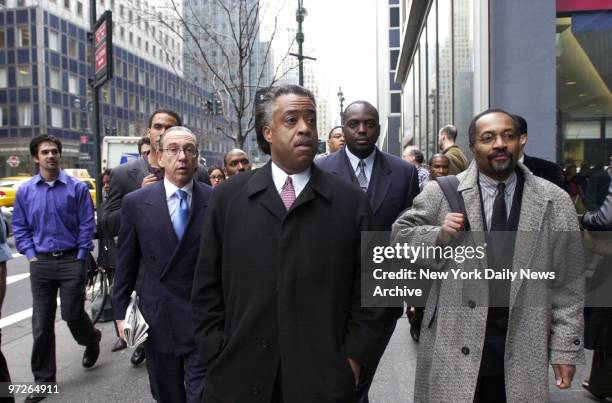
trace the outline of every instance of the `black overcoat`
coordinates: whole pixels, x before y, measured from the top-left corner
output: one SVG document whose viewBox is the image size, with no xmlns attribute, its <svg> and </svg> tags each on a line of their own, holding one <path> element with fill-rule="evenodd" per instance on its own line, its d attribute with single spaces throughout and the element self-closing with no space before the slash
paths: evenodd
<svg viewBox="0 0 612 403">
<path fill-rule="evenodd" d="M 203 361 L 208 364 L 207 385 L 204 402 L 269 402 L 280 370 L 284 402 L 297 403 L 352 402 L 355 383 L 347 358 L 352 358 L 367 368 L 376 362 L 375 346 L 380 344 L 384 332 L 379 310 L 360 308 L 360 232 L 371 226 L 372 216 L 366 195 L 351 183 L 323 172 L 313 165 L 309 182 L 290 209 L 286 211 L 272 178 L 271 167 L 270 162 L 261 169 L 238 174 L 215 188 L 206 214 L 192 296 L 196 338 Z"/>
</svg>

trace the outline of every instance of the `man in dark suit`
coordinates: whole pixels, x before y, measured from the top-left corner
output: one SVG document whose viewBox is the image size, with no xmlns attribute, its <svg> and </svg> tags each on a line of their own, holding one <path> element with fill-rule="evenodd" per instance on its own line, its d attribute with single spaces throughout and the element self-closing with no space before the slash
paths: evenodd
<svg viewBox="0 0 612 403">
<path fill-rule="evenodd" d="M 555 163 L 542 159 L 526 155 L 523 151 L 528 140 L 528 128 L 526 120 L 519 115 L 514 115 L 514 116 L 518 123 L 521 135 L 520 140 L 520 156 L 519 161 L 521 162 L 535 175 L 551 182 L 564 189 L 564 183 L 561 168 Z"/>
<path fill-rule="evenodd" d="M 193 276 L 204 215 L 212 188 L 193 179 L 198 157 L 197 137 L 185 127 L 177 126 L 166 131 L 161 137 L 157 154 L 160 167 L 164 168 L 164 179 L 127 195 L 124 199 L 121 211 L 121 225 L 118 242 L 118 262 L 115 276 L 113 300 L 115 317 L 121 336 L 123 334 L 125 313 L 141 266 L 145 268 L 142 272 L 142 282 L 139 290 L 140 308 L 145 320 L 149 324 L 148 337 L 144 344 L 150 383 L 153 396 L 160 402 L 201 402 L 206 370 L 197 353 L 193 332 L 190 298 L 193 282 Z"/>
<path fill-rule="evenodd" d="M 110 190 L 104 213 L 106 227 L 105 231 L 107 235 L 114 237 L 118 235 L 121 221 L 120 216 L 123 197 L 131 192 L 160 181 L 163 177 L 162 169 L 158 164 L 157 153 L 160 136 L 169 128 L 182 125 L 181 117 L 175 111 L 168 109 L 159 109 L 152 113 L 148 122 L 147 135 L 150 140 L 150 151 L 147 158 L 140 158 L 114 168 L 111 172 Z M 144 348 L 138 347 L 134 352 L 130 360 L 133 365 L 139 365 L 145 358 Z M 198 167 L 196 174 L 196 180 L 200 180 L 205 183 L 210 184 L 206 170 Z M 121 347 L 116 343 L 116 347 Z"/>
<path fill-rule="evenodd" d="M 240 174 L 216 187 L 211 198 L 203 231 L 192 296 L 196 337 L 202 359 L 208 366 L 207 383 L 204 398 L 206 402 L 246 402 L 250 401 L 298 403 L 353 402 L 356 383 L 362 369 L 373 368 L 378 359 L 375 350 L 383 333 L 379 311 L 361 307 L 360 232 L 369 229 L 372 217 L 367 198 L 355 185 L 324 172 L 312 164 L 317 148 L 316 108 L 313 93 L 300 86 L 286 85 L 271 88 L 256 109 L 256 131 L 259 147 L 271 156 L 271 161 L 262 168 Z"/>
<path fill-rule="evenodd" d="M 343 115 L 343 123 L 346 145 L 339 151 L 317 160 L 317 165 L 323 170 L 339 176 L 359 186 L 367 195 L 374 213 L 375 230 L 380 231 L 390 231 L 393 223 L 402 211 L 410 207 L 414 198 L 419 193 L 418 174 L 414 167 L 400 158 L 381 151 L 375 146 L 380 133 L 379 114 L 375 107 L 366 101 L 356 101 L 347 106 Z M 402 314 L 402 308 L 392 308 L 386 310 L 384 317 L 387 334 L 383 344 L 378 347 L 379 360 L 393 332 L 397 320 Z M 357 402 L 368 403 L 368 391 L 372 381 L 376 366 L 362 376 L 358 389 Z"/>
</svg>

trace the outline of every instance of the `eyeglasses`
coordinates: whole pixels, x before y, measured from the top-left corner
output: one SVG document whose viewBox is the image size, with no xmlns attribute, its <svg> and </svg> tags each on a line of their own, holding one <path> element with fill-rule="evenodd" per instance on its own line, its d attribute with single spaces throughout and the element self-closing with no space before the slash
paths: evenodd
<svg viewBox="0 0 612 403">
<path fill-rule="evenodd" d="M 223 180 L 224 178 L 224 176 L 220 175 L 211 175 L 209 178 L 212 180 Z"/>
<path fill-rule="evenodd" d="M 486 144 L 490 144 L 497 140 L 498 135 L 491 133 L 485 133 L 478 137 L 478 141 L 481 143 Z M 499 135 L 504 143 L 507 143 L 515 141 L 518 137 L 517 133 L 511 132 L 507 132 L 500 135 Z"/>
<path fill-rule="evenodd" d="M 185 157 L 190 158 L 195 156 L 198 155 L 198 150 L 193 146 L 188 146 L 184 148 L 176 147 L 171 147 L 164 149 L 160 150 L 163 152 L 166 152 L 169 156 L 174 157 L 176 156 L 182 151 L 185 156 Z"/>
</svg>

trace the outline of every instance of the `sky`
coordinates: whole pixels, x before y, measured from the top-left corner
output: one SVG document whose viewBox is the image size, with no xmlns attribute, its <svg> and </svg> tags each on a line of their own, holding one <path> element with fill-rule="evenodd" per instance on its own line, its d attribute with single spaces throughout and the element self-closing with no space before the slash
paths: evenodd
<svg viewBox="0 0 612 403">
<path fill-rule="evenodd" d="M 317 61 L 304 61 L 315 65 L 314 66 L 321 90 L 321 96 L 326 93 L 332 119 L 331 124 L 335 124 L 339 116 L 338 87 L 341 87 L 345 99 L 344 106 L 353 101 L 363 99 L 376 105 L 376 0 L 304 0 L 304 6 L 309 14 L 304 19 L 303 29 L 305 36 L 304 47 L 306 56 L 316 57 Z M 298 0 L 270 0 L 264 16 L 264 26 L 271 27 L 275 10 L 281 10 L 284 17 L 279 24 L 296 26 L 295 17 Z M 277 32 L 275 49 L 287 43 L 286 30 L 281 28 Z"/>
</svg>

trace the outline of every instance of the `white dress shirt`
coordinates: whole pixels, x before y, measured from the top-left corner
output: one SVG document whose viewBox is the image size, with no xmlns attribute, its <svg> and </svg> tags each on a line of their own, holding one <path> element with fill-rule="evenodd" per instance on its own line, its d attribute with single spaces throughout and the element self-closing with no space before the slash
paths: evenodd
<svg viewBox="0 0 612 403">
<path fill-rule="evenodd" d="M 310 166 L 305 170 L 299 173 L 289 175 L 285 172 L 272 161 L 271 165 L 272 171 L 272 177 L 276 188 L 280 195 L 280 193 L 285 183 L 288 176 L 292 178 L 296 199 L 309 182 L 310 176 Z"/>
<path fill-rule="evenodd" d="M 175 185 L 173 184 L 164 177 L 164 186 L 166 195 L 166 199 L 171 221 L 173 222 L 174 216 L 178 207 L 180 200 L 175 193 L 179 188 Z M 187 198 L 186 200 L 189 207 L 191 206 L 192 197 L 193 191 L 193 179 L 184 186 L 185 187 L 180 188 L 187 193 Z"/>
<path fill-rule="evenodd" d="M 374 162 L 375 161 L 376 149 L 368 156 L 369 157 L 364 158 L 365 165 L 364 169 L 366 177 L 368 182 L 368 187 L 371 180 Z M 359 164 L 360 158 L 356 156 L 350 152 L 348 147 L 345 146 L 344 149 L 345 150 L 352 168 L 356 176 L 358 176 L 360 171 Z"/>
</svg>

